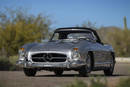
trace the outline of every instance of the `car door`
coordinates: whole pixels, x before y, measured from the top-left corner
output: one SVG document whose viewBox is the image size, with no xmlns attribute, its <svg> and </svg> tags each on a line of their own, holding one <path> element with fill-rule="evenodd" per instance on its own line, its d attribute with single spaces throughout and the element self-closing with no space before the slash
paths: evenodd
<svg viewBox="0 0 130 87">
<path fill-rule="evenodd" d="M 105 65 L 103 64 L 107 61 L 106 58 L 107 53 L 108 53 L 106 48 L 105 48 L 103 44 L 99 43 L 95 43 L 93 47 L 94 47 L 94 56 L 95 66 L 98 66 L 96 67 L 100 66 L 99 67 Z"/>
<path fill-rule="evenodd" d="M 104 53 L 104 62 L 106 63 L 110 63 L 112 59 L 112 54 L 113 50 L 112 46 L 105 44 L 103 45 Z"/>
<path fill-rule="evenodd" d="M 97 34 L 93 33 L 92 34 L 93 39 L 92 37 L 91 40 L 91 50 L 93 50 L 94 56 L 94 64 L 96 67 L 100 66 L 98 67 L 103 66 L 104 66 L 104 65 L 107 61 L 108 60 L 107 57 L 109 51 L 108 46 L 104 46 L 104 45 L 99 38 Z"/>
</svg>

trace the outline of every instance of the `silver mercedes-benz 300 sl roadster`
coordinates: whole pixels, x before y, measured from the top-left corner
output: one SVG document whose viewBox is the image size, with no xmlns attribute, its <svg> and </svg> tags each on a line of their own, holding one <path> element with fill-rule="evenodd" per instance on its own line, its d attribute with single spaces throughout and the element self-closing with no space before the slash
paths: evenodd
<svg viewBox="0 0 130 87">
<path fill-rule="evenodd" d="M 34 43 L 26 44 L 19 49 L 19 58 L 17 62 L 17 64 L 23 67 L 23 70 L 26 76 L 35 76 L 36 72 L 40 70 L 45 70 L 52 71 L 56 74 L 54 75 L 62 75 L 63 71 L 72 70 L 78 71 L 80 76 L 86 76 L 92 71 L 94 71 L 103 70 L 105 75 L 112 75 L 114 69 L 115 61 L 114 51 L 112 47 L 112 46 L 105 44 L 102 43 L 96 31 L 92 29 L 88 28 L 78 27 L 71 27 L 67 28 L 60 28 L 55 30 L 53 35 L 48 42 L 40 43 Z"/>
</svg>

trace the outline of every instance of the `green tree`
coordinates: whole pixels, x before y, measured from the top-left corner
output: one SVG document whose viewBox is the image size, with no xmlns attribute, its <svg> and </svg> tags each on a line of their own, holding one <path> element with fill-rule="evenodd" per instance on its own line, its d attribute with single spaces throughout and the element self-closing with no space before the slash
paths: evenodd
<svg viewBox="0 0 130 87">
<path fill-rule="evenodd" d="M 36 16 L 32 15 L 33 14 L 28 14 L 26 11 L 18 9 L 13 10 L 9 9 L 5 9 L 6 12 L 0 10 L 0 50 L 1 54 L 3 54 L 7 56 L 14 55 L 16 55 L 18 51 L 19 48 L 23 45 L 27 43 L 35 42 L 39 42 L 42 40 L 40 39 L 45 39 L 49 32 L 50 21 L 47 16 L 42 16 L 44 15 L 40 14 Z"/>
<path fill-rule="evenodd" d="M 103 27 L 105 28 L 100 28 L 98 31 L 99 34 L 103 42 L 107 43 L 112 45 L 115 50 L 116 56 L 122 56 L 129 57 L 130 56 L 129 52 L 130 54 L 130 42 L 129 44 L 130 40 L 130 30 L 128 29 L 129 30 L 125 30 L 115 27 Z"/>
</svg>

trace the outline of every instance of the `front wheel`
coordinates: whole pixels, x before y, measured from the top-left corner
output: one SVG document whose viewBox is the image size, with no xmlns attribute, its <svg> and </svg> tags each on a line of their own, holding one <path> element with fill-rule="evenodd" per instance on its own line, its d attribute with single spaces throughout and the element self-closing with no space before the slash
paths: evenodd
<svg viewBox="0 0 130 87">
<path fill-rule="evenodd" d="M 115 62 L 114 58 L 115 60 L 115 58 L 112 54 L 112 59 L 113 57 L 112 62 L 110 65 L 110 67 L 104 70 L 104 74 L 107 76 L 112 76 L 114 70 Z"/>
<path fill-rule="evenodd" d="M 110 68 L 109 68 L 105 70 L 104 69 L 104 74 L 107 76 L 112 76 L 114 69 L 114 64 L 111 64 Z"/>
<path fill-rule="evenodd" d="M 82 67 L 79 71 L 79 75 L 82 76 L 88 76 L 88 73 L 92 72 L 91 71 L 91 66 L 92 68 L 91 64 L 92 64 L 91 58 L 91 54 L 89 52 L 86 59 L 86 65 Z"/>
<path fill-rule="evenodd" d="M 23 71 L 24 69 L 24 74 L 27 76 L 35 76 L 35 75 L 37 71 L 36 69 L 28 68 L 24 68 Z"/>
</svg>

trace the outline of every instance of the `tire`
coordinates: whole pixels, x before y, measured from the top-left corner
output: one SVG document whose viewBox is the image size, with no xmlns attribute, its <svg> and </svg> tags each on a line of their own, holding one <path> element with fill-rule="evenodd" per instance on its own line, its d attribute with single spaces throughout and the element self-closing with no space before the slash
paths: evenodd
<svg viewBox="0 0 130 87">
<path fill-rule="evenodd" d="M 63 74 L 63 70 L 54 70 L 55 75 L 57 76 L 61 76 Z"/>
<path fill-rule="evenodd" d="M 116 56 L 112 55 L 113 59 L 112 60 L 112 65 L 111 63 L 109 68 L 104 70 L 104 74 L 107 76 L 112 76 L 113 74 L 115 63 L 115 59 L 114 61 L 115 57 Z"/>
<path fill-rule="evenodd" d="M 37 71 L 36 69 L 28 68 L 24 68 L 23 71 L 24 69 L 24 74 L 27 76 L 35 76 L 35 75 Z"/>
<path fill-rule="evenodd" d="M 84 77 L 88 76 L 88 75 L 91 71 L 92 66 L 91 55 L 89 52 L 86 59 L 86 65 L 82 67 L 79 71 L 79 75 Z"/>
</svg>

